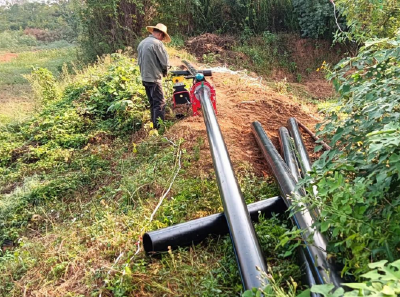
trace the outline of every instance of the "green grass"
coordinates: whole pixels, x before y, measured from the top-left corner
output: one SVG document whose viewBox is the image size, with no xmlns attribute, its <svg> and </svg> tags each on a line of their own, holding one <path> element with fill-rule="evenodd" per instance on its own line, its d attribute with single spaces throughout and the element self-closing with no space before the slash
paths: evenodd
<svg viewBox="0 0 400 297">
<path fill-rule="evenodd" d="M 0 86 L 9 85 L 26 84 L 27 80 L 23 76 L 31 73 L 32 67 L 45 67 L 54 73 L 59 73 L 63 64 L 66 63 L 70 63 L 76 60 L 76 48 L 72 46 L 63 48 L 33 51 L 27 51 L 19 53 L 17 57 L 8 62 L 0 63 Z"/>
<path fill-rule="evenodd" d="M 37 106 L 34 100 L 34 95 L 28 82 L 25 76 L 30 74 L 33 68 L 46 67 L 57 76 L 61 73 L 63 65 L 66 64 L 68 69 L 77 58 L 75 47 L 71 46 L 56 48 L 63 45 L 57 42 L 46 45 L 49 49 L 39 49 L 41 50 L 19 52 L 18 56 L 6 62 L 0 62 L 0 101 L 2 108 L 0 111 L 0 126 L 12 122 L 20 122 L 29 117 Z M 0 51 L 0 56 L 7 53 Z"/>
<path fill-rule="evenodd" d="M 30 35 L 26 35 L 21 31 L 4 31 L 0 33 L 0 52 L 9 52 L 16 53 L 28 51 L 35 51 L 47 49 L 51 49 L 62 48 L 67 47 L 73 45 L 65 40 L 59 40 L 50 42 L 46 42 L 37 40 L 34 36 Z"/>
</svg>

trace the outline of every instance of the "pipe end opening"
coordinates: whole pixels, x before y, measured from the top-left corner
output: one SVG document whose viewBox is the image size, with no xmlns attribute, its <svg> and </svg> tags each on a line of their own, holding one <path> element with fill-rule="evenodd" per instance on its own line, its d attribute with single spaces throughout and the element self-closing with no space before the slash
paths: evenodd
<svg viewBox="0 0 400 297">
<path fill-rule="evenodd" d="M 143 246 L 146 253 L 148 253 L 154 251 L 153 243 L 151 238 L 149 234 L 147 233 L 145 233 L 143 237 Z"/>
</svg>

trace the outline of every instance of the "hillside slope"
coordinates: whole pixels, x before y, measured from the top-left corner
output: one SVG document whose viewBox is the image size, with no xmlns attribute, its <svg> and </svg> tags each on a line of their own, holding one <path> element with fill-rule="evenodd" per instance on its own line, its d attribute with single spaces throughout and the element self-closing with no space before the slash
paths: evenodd
<svg viewBox="0 0 400 297">
<path fill-rule="evenodd" d="M 229 238 L 211 238 L 200 245 L 165 253 L 158 257 L 147 257 L 141 249 L 140 239 L 144 232 L 222 211 L 202 116 L 190 117 L 166 124 L 158 136 L 146 123 L 148 117 L 143 88 L 137 81 L 138 70 L 131 58 L 121 55 L 114 55 L 63 83 L 45 84 L 47 96 L 52 96 L 41 112 L 28 122 L 4 128 L 1 132 L 1 160 L 0 237 L 2 248 L 0 259 L 0 296 L 213 296 L 236 296 L 242 291 L 233 251 Z M 276 90 L 245 75 L 230 73 L 215 72 L 212 80 L 217 92 L 218 120 L 247 204 L 279 194 L 250 131 L 251 121 L 260 121 L 277 146 L 277 129 L 293 115 L 311 128 L 319 119 L 314 107 L 276 84 Z M 283 284 L 290 276 L 299 281 L 299 267 L 294 264 L 293 256 L 286 253 L 292 243 L 277 248 L 279 237 L 291 228 L 284 218 L 260 221 L 256 229 L 274 276 Z M 43 77 L 46 83 L 52 81 L 50 73 L 39 69 L 38 78 Z M 306 141 L 311 153 L 313 144 L 307 136 Z M 132 133 L 132 125 L 136 127 L 142 124 L 142 128 Z M 166 197 L 157 211 L 156 207 L 162 197 Z M 129 99 L 133 105 L 122 106 Z M 109 112 L 110 106 L 115 106 L 115 111 Z"/>
</svg>

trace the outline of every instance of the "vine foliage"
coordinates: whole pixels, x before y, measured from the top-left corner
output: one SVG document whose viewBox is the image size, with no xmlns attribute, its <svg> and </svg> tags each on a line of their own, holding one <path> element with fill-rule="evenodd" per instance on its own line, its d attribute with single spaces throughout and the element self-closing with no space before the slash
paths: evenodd
<svg viewBox="0 0 400 297">
<path fill-rule="evenodd" d="M 357 276 L 367 271 L 370 259 L 376 260 L 385 259 L 392 261 L 399 258 L 400 228 L 400 149 L 400 32 L 393 38 L 376 39 L 368 42 L 361 49 L 358 56 L 346 59 L 337 64 L 329 75 L 340 95 L 339 107 L 331 112 L 329 118 L 321 127 L 320 135 L 331 139 L 332 150 L 325 152 L 319 160 L 314 163 L 312 176 L 318 188 L 318 197 L 311 198 L 310 202 L 321 209 L 321 221 L 319 225 L 320 230 L 330 238 L 330 252 L 340 259 L 344 266 L 344 271 Z"/>
</svg>

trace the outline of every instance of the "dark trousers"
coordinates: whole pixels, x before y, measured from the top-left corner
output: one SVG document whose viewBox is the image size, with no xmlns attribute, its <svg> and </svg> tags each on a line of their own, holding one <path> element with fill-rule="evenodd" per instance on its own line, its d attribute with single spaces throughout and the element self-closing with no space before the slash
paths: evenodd
<svg viewBox="0 0 400 297">
<path fill-rule="evenodd" d="M 163 120 L 164 122 L 165 108 L 165 103 L 163 91 L 162 86 L 160 82 L 143 82 L 150 105 L 151 119 L 154 128 L 157 129 L 159 128 L 159 124 L 158 120 L 159 118 Z"/>
</svg>

